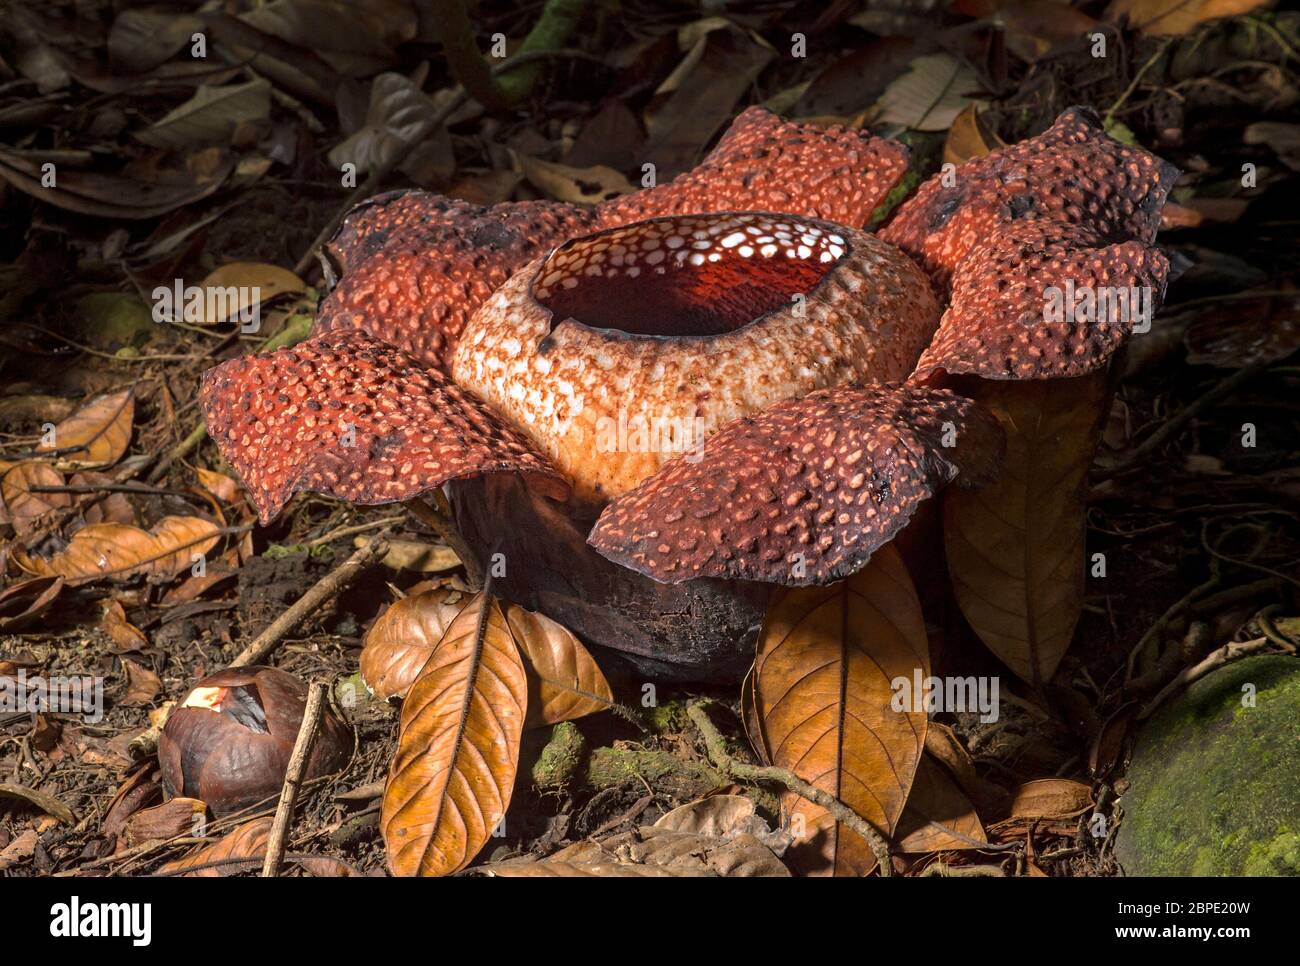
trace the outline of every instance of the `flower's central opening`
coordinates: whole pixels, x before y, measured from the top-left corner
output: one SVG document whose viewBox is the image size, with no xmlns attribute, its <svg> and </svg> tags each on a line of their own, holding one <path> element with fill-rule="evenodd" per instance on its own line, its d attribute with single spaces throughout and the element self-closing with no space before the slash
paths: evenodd
<svg viewBox="0 0 1300 966">
<path fill-rule="evenodd" d="M 659 218 L 573 240 L 558 248 L 542 264 L 532 284 L 532 295 L 552 313 L 552 327 L 568 319 L 595 328 L 612 329 L 635 335 L 662 337 L 703 337 L 735 331 L 762 316 L 806 298 L 849 250 L 846 240 L 823 223 L 767 213 L 726 213 Z"/>
</svg>

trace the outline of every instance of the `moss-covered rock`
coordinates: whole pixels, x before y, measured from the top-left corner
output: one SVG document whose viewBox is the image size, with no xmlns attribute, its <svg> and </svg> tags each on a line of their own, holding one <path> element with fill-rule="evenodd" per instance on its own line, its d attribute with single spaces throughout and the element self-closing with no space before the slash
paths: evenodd
<svg viewBox="0 0 1300 966">
<path fill-rule="evenodd" d="M 1117 854 L 1128 875 L 1253 875 L 1300 876 L 1300 660 L 1272 654 L 1241 660 L 1207 676 L 1159 711 L 1139 734 L 1129 774 L 1130 787 L 1123 797 L 1124 817 L 1117 843 Z"/>
</svg>

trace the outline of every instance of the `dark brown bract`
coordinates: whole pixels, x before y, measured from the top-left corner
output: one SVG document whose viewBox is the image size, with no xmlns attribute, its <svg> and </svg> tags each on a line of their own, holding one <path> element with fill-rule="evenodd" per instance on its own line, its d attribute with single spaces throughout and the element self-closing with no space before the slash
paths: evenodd
<svg viewBox="0 0 1300 966">
<path fill-rule="evenodd" d="M 201 799 L 218 818 L 259 804 L 271 804 L 280 791 L 305 709 L 307 690 L 300 680 L 285 672 L 271 667 L 253 666 L 223 670 L 199 681 L 180 706 L 171 713 L 159 740 L 158 755 L 163 784 L 169 794 Z M 348 760 L 353 744 L 350 729 L 325 707 L 304 777 L 319 777 L 339 769 Z"/>
</svg>

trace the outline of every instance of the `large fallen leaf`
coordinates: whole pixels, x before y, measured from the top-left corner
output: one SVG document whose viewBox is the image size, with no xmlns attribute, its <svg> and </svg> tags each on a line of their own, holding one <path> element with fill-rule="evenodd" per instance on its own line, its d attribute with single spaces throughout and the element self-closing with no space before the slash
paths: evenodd
<svg viewBox="0 0 1300 966">
<path fill-rule="evenodd" d="M 167 840 L 178 837 L 193 835 L 205 825 L 207 806 L 202 800 L 177 796 L 164 803 L 137 811 L 126 820 L 124 832 L 127 840 L 133 846 L 149 841 Z"/>
<path fill-rule="evenodd" d="M 242 84 L 218 86 L 200 86 L 189 100 L 174 109 L 148 128 L 135 134 L 137 139 L 150 146 L 175 150 L 197 145 L 228 141 L 236 126 L 242 122 L 263 120 L 269 116 L 271 86 L 266 80 L 258 78 Z"/>
<path fill-rule="evenodd" d="M 42 516 L 57 509 L 71 505 L 73 498 L 69 493 L 31 493 L 32 487 L 60 486 L 64 484 L 63 475 L 48 463 L 39 461 L 25 461 L 5 467 L 0 473 L 0 501 L 3 505 L 4 516 L 20 537 L 36 528 Z"/>
<path fill-rule="evenodd" d="M 466 866 L 483 847 L 506 812 L 513 790 L 528 699 L 528 683 L 523 661 L 498 602 L 490 599 L 486 608 L 467 605 L 454 620 L 409 691 L 402 707 L 398 744 L 383 797 L 380 820 L 390 868 L 395 875 L 448 875 Z"/>
<path fill-rule="evenodd" d="M 435 590 L 406 597 L 390 606 L 375 622 L 366 634 L 360 661 L 360 670 L 364 681 L 376 698 L 404 697 L 451 623 L 470 599 L 454 591 Z"/>
<path fill-rule="evenodd" d="M 1004 382 L 981 380 L 973 384 L 971 394 L 998 417 L 1008 442 L 999 480 L 978 490 L 946 490 L 943 499 L 945 541 L 949 571 L 959 608 L 982 641 L 1017 675 L 1038 689 L 1048 682 L 1069 645 L 1082 608 L 1085 576 L 1084 545 L 1084 489 L 1086 477 L 1099 437 L 1107 394 L 1105 371 L 1071 379 Z"/>
<path fill-rule="evenodd" d="M 23 570 L 36 575 L 65 577 L 71 585 L 101 579 L 124 579 L 140 574 L 162 577 L 170 577 L 191 566 L 194 554 L 204 554 L 216 544 L 219 538 L 218 527 L 211 522 L 197 517 L 164 517 L 150 532 L 124 524 L 109 523 L 86 526 L 75 534 L 64 549 L 48 557 L 33 555 L 20 548 L 14 548 L 13 559 Z"/>
<path fill-rule="evenodd" d="M 958 115 L 970 102 L 968 94 L 978 88 L 978 81 L 973 71 L 952 55 L 939 53 L 918 57 L 911 62 L 908 72 L 893 81 L 880 97 L 881 122 L 901 125 L 917 131 L 942 131 L 948 129 Z"/>
<path fill-rule="evenodd" d="M 545 616 L 511 604 L 506 613 L 510 629 L 531 673 L 528 723 L 530 727 L 556 723 L 607 710 L 614 701 L 610 686 L 593 657 L 569 630 Z"/>
<path fill-rule="evenodd" d="M 170 175 L 166 178 L 105 174 L 92 171 L 58 170 L 56 187 L 42 185 L 43 172 L 38 161 L 0 146 L 0 178 L 39 201 L 82 214 L 115 219 L 146 219 L 156 217 L 206 197 L 216 191 L 235 167 L 234 157 L 228 154 L 222 155 L 215 166 L 193 166 L 182 175 Z"/>
<path fill-rule="evenodd" d="M 1123 16 L 1131 26 L 1148 35 L 1177 35 L 1186 34 L 1204 22 L 1215 19 L 1241 15 L 1270 5 L 1268 0 L 1113 0 L 1105 12 L 1106 19 L 1115 23 Z"/>
<path fill-rule="evenodd" d="M 130 388 L 97 397 L 55 426 L 53 443 L 48 445 L 43 443 L 36 448 L 41 452 L 57 452 L 62 462 L 76 465 L 109 465 L 117 461 L 125 453 L 130 441 L 134 414 L 134 392 Z"/>
<path fill-rule="evenodd" d="M 904 852 L 925 852 L 976 848 L 987 840 L 983 826 L 970 800 L 944 768 L 927 755 L 923 758 L 917 770 L 913 787 L 897 829 L 898 849 Z"/>
<path fill-rule="evenodd" d="M 887 836 L 892 833 L 909 794 L 924 744 L 928 716 L 918 700 L 909 709 L 894 710 L 894 681 L 901 678 L 910 684 L 917 670 L 923 678 L 929 675 L 928 646 L 919 601 L 898 552 L 890 544 L 877 551 L 866 568 L 844 581 L 829 586 L 787 589 L 773 601 L 759 636 L 755 676 L 755 699 L 771 761 L 840 799 Z M 782 805 L 795 840 L 787 857 L 793 867 L 811 874 L 865 875 L 876 866 L 876 858 L 862 837 L 837 824 L 823 808 L 789 794 Z"/>
<path fill-rule="evenodd" d="M 127 10 L 116 16 L 107 38 L 107 50 L 110 60 L 130 73 L 144 73 L 159 66 L 192 42 L 192 34 L 202 31 L 203 23 L 196 17 L 171 11 Z"/>
</svg>

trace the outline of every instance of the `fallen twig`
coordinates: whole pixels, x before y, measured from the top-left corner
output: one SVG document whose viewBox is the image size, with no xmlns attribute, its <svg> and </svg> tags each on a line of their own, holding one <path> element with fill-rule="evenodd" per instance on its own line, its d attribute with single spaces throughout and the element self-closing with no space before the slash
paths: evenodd
<svg viewBox="0 0 1300 966">
<path fill-rule="evenodd" d="M 231 667 L 246 666 L 261 663 L 281 642 L 283 638 L 324 602 L 334 597 L 357 579 L 362 572 L 386 554 L 388 549 L 387 529 L 358 550 L 341 565 L 321 580 L 285 611 L 233 660 Z"/>
<path fill-rule="evenodd" d="M 1170 697 L 1216 669 L 1240 658 L 1262 651 L 1277 647 L 1276 643 L 1268 637 L 1261 637 L 1247 641 L 1231 643 L 1210 653 L 1207 657 L 1195 665 L 1182 671 L 1150 700 L 1137 715 L 1137 720 L 1145 720 L 1162 704 Z"/>
<path fill-rule="evenodd" d="M 892 875 L 889 844 L 883 835 L 866 820 L 835 796 L 808 783 L 787 769 L 771 766 L 758 766 L 738 761 L 727 751 L 723 737 L 708 716 L 704 706 L 708 702 L 695 702 L 688 706 L 687 712 L 703 736 L 710 759 L 718 770 L 733 777 L 753 781 L 775 781 L 801 797 L 825 809 L 837 820 L 859 835 L 868 843 L 876 857 L 881 876 L 888 877 Z"/>
<path fill-rule="evenodd" d="M 313 681 L 310 685 L 303 717 L 291 754 L 276 811 L 268 839 L 262 873 L 262 877 L 276 877 L 285 852 L 286 842 L 302 780 L 321 720 L 328 685 L 322 681 Z"/>
</svg>

